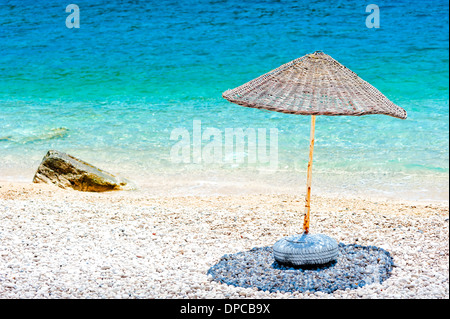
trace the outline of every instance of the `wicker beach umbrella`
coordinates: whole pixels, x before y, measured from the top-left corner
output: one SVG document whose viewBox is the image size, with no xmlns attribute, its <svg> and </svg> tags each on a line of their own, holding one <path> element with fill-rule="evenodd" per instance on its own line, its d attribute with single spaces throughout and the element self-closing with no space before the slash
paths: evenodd
<svg viewBox="0 0 450 319">
<path fill-rule="evenodd" d="M 342 115 L 353 116 L 359 116 L 371 114 L 382 114 L 406 120 L 407 115 L 406 111 L 386 98 L 381 92 L 330 56 L 320 51 L 316 51 L 287 63 L 257 78 L 234 89 L 228 90 L 223 93 L 223 97 L 229 101 L 243 106 L 292 114 L 311 115 L 310 149 L 307 173 L 307 184 L 305 212 L 302 237 L 294 239 L 292 243 L 305 243 L 308 237 L 303 235 L 309 234 L 310 204 L 315 125 L 315 115 L 338 116 Z M 320 237 L 315 239 L 321 241 L 322 248 L 327 249 L 328 245 Z M 285 245 L 284 249 L 291 250 L 296 248 Z"/>
</svg>

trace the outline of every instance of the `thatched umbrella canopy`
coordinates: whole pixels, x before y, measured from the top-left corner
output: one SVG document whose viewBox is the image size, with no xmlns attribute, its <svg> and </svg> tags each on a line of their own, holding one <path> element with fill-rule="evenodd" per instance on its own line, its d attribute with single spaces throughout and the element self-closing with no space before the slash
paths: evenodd
<svg viewBox="0 0 450 319">
<path fill-rule="evenodd" d="M 294 60 L 234 89 L 228 90 L 223 93 L 223 97 L 229 101 L 243 106 L 292 114 L 311 115 L 310 150 L 307 177 L 307 187 L 304 222 L 303 226 L 304 234 L 308 234 L 309 230 L 311 188 L 315 124 L 315 115 L 322 115 L 336 116 L 340 115 L 357 116 L 372 114 L 382 114 L 406 120 L 407 115 L 406 111 L 393 103 L 378 90 L 353 72 L 328 55 L 320 51 L 317 51 Z M 323 238 L 318 237 L 308 243 L 304 236 L 299 238 L 292 238 L 278 245 L 280 258 L 293 263 L 311 263 L 315 260 L 329 260 L 333 254 L 337 253 L 337 245 L 324 245 Z M 311 247 L 312 243 L 317 247 L 317 253 L 327 250 L 325 255 L 304 257 L 305 246 Z"/>
<path fill-rule="evenodd" d="M 231 102 L 244 106 L 286 113 L 308 115 L 347 115 L 358 116 L 370 114 L 383 114 L 403 119 L 407 117 L 406 111 L 386 98 L 381 92 L 330 56 L 320 51 L 306 55 L 283 65 L 257 78 L 234 89 L 225 91 L 222 96 Z"/>
</svg>

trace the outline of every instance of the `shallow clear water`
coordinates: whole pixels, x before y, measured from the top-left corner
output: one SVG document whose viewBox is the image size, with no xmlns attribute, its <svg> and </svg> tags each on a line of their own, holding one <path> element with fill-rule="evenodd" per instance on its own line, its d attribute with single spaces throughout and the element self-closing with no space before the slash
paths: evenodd
<svg viewBox="0 0 450 319">
<path fill-rule="evenodd" d="M 316 125 L 316 146 L 314 156 L 315 184 L 322 187 L 354 191 L 370 190 L 397 195 L 414 192 L 419 197 L 448 198 L 449 147 L 448 52 L 448 1 L 418 2 L 413 5 L 408 1 L 379 2 L 381 29 L 368 29 L 365 24 L 367 4 L 356 1 L 339 1 L 331 3 L 318 1 L 75 1 L 80 9 L 80 29 L 67 29 L 65 3 L 41 1 L 3 1 L 0 5 L 0 179 L 30 180 L 38 164 L 48 149 L 56 149 L 70 153 L 98 166 L 143 182 L 169 174 L 173 178 L 208 178 L 219 183 L 223 176 L 237 178 L 254 174 L 278 187 L 303 186 L 309 147 L 309 117 L 282 114 L 246 108 L 229 103 L 220 96 L 224 90 L 240 85 L 293 59 L 321 49 L 355 72 L 408 112 L 408 120 L 401 120 L 385 116 L 345 117 L 318 117 Z M 276 169 L 267 178 L 258 173 L 271 165 L 262 162 L 248 163 L 249 151 L 228 153 L 224 147 L 222 161 L 194 163 L 194 121 L 201 121 L 202 133 L 209 126 L 220 131 L 223 145 L 226 128 L 266 128 L 269 147 L 269 128 L 278 129 Z M 187 129 L 191 144 L 189 163 L 175 163 L 170 153 L 177 141 L 169 138 L 175 129 Z M 224 163 L 224 159 L 243 158 L 243 163 Z"/>
</svg>

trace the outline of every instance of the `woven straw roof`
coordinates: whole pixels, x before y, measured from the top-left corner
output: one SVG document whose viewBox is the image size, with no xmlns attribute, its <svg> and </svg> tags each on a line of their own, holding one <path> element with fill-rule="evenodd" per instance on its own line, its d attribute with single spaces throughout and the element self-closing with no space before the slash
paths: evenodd
<svg viewBox="0 0 450 319">
<path fill-rule="evenodd" d="M 407 115 L 406 111 L 389 100 L 378 90 L 367 82 L 363 80 L 356 74 L 323 52 L 317 51 L 294 60 L 279 67 L 255 79 L 236 88 L 223 93 L 223 97 L 231 102 L 244 106 L 286 113 L 308 115 L 345 115 L 358 116 L 370 114 L 383 114 L 406 120 Z"/>
</svg>

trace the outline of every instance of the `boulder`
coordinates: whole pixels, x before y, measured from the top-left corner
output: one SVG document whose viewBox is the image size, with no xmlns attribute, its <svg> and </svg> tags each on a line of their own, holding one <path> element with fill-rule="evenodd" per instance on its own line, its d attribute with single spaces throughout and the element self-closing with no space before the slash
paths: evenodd
<svg viewBox="0 0 450 319">
<path fill-rule="evenodd" d="M 117 190 L 124 190 L 133 189 L 131 182 L 127 180 L 104 171 L 92 165 L 70 155 L 54 150 L 49 150 L 41 162 L 33 179 L 33 183 L 52 183 L 62 188 L 72 188 L 79 191 L 98 192 Z"/>
</svg>

